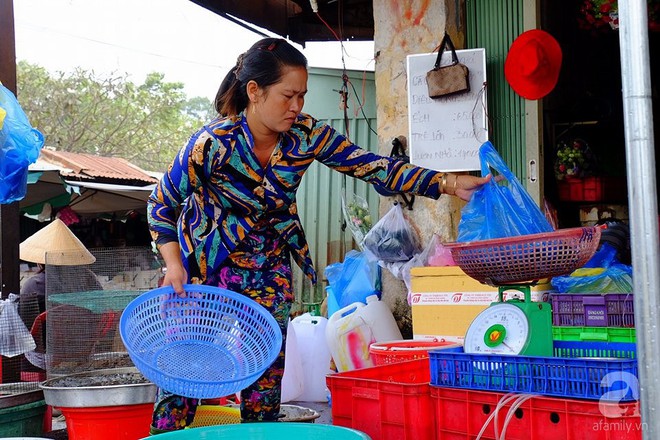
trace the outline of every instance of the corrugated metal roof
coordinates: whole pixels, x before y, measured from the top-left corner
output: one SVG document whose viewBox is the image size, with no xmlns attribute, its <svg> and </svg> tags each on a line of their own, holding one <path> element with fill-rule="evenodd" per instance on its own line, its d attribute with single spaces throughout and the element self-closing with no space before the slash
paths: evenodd
<svg viewBox="0 0 660 440">
<path fill-rule="evenodd" d="M 157 182 L 158 180 L 150 175 L 147 171 L 141 169 L 123 158 L 98 156 L 87 154 L 67 152 L 44 148 L 41 152 L 41 159 L 67 169 L 60 172 L 62 176 L 69 179 L 80 180 L 110 181 L 115 182 L 119 181 L 138 185 L 143 184 L 152 184 Z"/>
</svg>

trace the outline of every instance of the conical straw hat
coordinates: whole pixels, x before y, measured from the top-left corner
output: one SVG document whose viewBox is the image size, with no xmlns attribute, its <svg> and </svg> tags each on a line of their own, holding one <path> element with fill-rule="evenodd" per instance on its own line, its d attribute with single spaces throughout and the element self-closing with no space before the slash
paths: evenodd
<svg viewBox="0 0 660 440">
<path fill-rule="evenodd" d="M 55 219 L 53 222 L 35 233 L 20 244 L 19 248 L 21 260 L 42 264 L 57 265 L 81 265 L 94 263 L 96 259 L 87 249 L 83 244 L 60 219 Z"/>
</svg>

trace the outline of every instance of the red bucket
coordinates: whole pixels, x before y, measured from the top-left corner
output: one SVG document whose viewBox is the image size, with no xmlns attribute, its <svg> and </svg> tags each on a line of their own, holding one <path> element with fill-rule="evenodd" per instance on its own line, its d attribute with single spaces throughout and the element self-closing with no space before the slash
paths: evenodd
<svg viewBox="0 0 660 440">
<path fill-rule="evenodd" d="M 69 440 L 135 440 L 149 436 L 150 427 L 154 404 L 150 403 L 133 405 L 124 405 L 101 407 L 59 407 L 65 417 L 68 436 Z"/>
<path fill-rule="evenodd" d="M 383 365 L 429 357 L 428 352 L 430 350 L 460 347 L 461 344 L 442 340 L 438 341 L 420 340 L 394 340 L 396 341 L 379 342 L 371 344 L 369 349 L 370 355 L 375 365 Z"/>
</svg>

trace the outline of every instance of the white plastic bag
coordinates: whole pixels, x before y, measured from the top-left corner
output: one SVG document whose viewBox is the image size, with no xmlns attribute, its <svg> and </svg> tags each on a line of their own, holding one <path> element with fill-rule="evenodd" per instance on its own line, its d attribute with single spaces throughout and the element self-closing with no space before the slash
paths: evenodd
<svg viewBox="0 0 660 440">
<path fill-rule="evenodd" d="M 421 251 L 418 238 L 416 233 L 404 216 L 401 204 L 395 203 L 393 207 L 373 226 L 366 236 L 362 244 L 363 248 L 378 260 L 389 263 L 408 261 Z"/>
<path fill-rule="evenodd" d="M 11 357 L 35 350 L 36 344 L 32 336 L 20 317 L 18 313 L 18 304 L 19 296 L 14 294 L 10 294 L 7 300 L 2 300 L 1 304 L 0 319 L 0 355 Z"/>
<path fill-rule="evenodd" d="M 304 383 L 303 379 L 304 375 L 300 353 L 298 346 L 296 332 L 291 320 L 289 320 L 287 327 L 287 333 L 285 347 L 285 366 L 282 381 L 281 402 L 284 403 L 297 400 L 302 395 L 304 388 Z"/>
</svg>

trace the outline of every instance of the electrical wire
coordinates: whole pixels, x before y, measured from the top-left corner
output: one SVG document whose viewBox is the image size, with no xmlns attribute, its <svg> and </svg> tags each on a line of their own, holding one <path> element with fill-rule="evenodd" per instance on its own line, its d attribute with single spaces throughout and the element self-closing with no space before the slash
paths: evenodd
<svg viewBox="0 0 660 440">
<path fill-rule="evenodd" d="M 338 12 L 339 34 L 325 21 L 317 9 L 314 11 L 319 20 L 325 25 L 339 43 L 341 52 L 342 72 L 342 79 L 343 83 L 342 88 L 339 92 L 340 94 L 341 106 L 348 106 L 348 89 L 345 85 L 350 84 L 355 96 L 355 98 L 359 104 L 355 111 L 356 117 L 358 111 L 360 111 L 370 131 L 377 136 L 377 132 L 372 128 L 364 111 L 362 102 L 359 100 L 357 91 L 352 83 L 348 78 L 344 55 L 347 53 L 341 37 L 343 30 L 343 26 L 341 2 L 339 2 Z M 363 77 L 363 89 L 366 78 Z"/>
<path fill-rule="evenodd" d="M 356 97 L 357 98 L 355 98 L 360 105 L 358 107 L 368 127 L 371 132 L 378 136 L 378 134 L 372 127 L 367 116 L 366 115 L 364 111 L 364 105 L 362 104 L 357 96 L 357 93 L 353 84 L 350 80 L 348 80 L 348 84 L 350 84 L 353 90 Z"/>
</svg>

